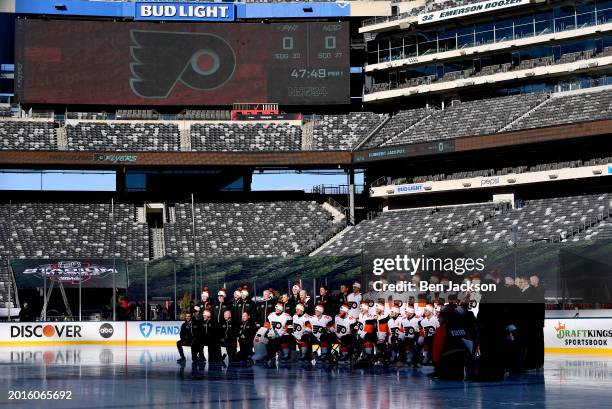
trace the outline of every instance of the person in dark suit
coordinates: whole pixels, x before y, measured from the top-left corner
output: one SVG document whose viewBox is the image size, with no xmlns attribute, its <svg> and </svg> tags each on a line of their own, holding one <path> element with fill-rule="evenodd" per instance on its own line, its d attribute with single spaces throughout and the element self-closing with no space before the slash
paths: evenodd
<svg viewBox="0 0 612 409">
<path fill-rule="evenodd" d="M 544 331 L 545 309 L 545 288 L 541 285 L 538 275 L 532 275 L 529 277 L 530 299 L 529 311 L 531 324 L 530 327 L 530 333 L 529 346 L 527 350 L 526 361 L 526 367 L 529 369 L 539 369 L 543 367 L 544 363 Z"/>
<path fill-rule="evenodd" d="M 199 346 L 196 339 L 198 335 L 199 328 L 197 323 L 192 319 L 192 315 L 188 312 L 185 316 L 185 322 L 181 325 L 180 334 L 180 339 L 176 342 L 177 347 L 180 357 L 176 362 L 181 364 L 185 363 L 186 359 L 184 353 L 183 346 L 189 346 L 191 349 L 192 359 L 195 363 L 197 361 L 198 357 Z"/>
<path fill-rule="evenodd" d="M 506 353 L 505 366 L 511 373 L 517 373 L 522 370 L 522 366 L 524 351 L 523 342 L 519 328 L 519 322 L 522 306 L 520 302 L 521 291 L 517 285 L 515 285 L 515 280 L 513 276 L 506 276 L 504 279 L 504 284 L 501 288 L 501 292 L 500 297 L 504 304 L 505 316 L 505 325 L 507 330 L 505 344 Z"/>
<path fill-rule="evenodd" d="M 505 373 L 504 350 L 504 344 L 506 332 L 506 327 L 504 323 L 504 305 L 499 302 L 500 293 L 502 285 L 501 280 L 501 274 L 496 271 L 487 275 L 484 280 L 483 284 L 496 284 L 496 291 L 482 292 L 477 319 L 480 347 L 480 364 L 478 380 L 483 381 L 502 381 Z"/>
<path fill-rule="evenodd" d="M 216 322 L 221 323 L 223 319 L 225 311 L 231 310 L 231 306 L 225 301 L 227 293 L 225 288 L 223 288 L 218 291 L 217 297 L 217 301 L 213 307 L 213 316 Z"/>
<path fill-rule="evenodd" d="M 240 323 L 240 318 L 242 315 L 242 303 L 241 292 L 242 288 L 240 287 L 234 291 L 233 298 L 231 305 L 232 316 L 236 324 L 239 325 Z"/>
<path fill-rule="evenodd" d="M 316 305 L 323 305 L 326 315 L 333 317 L 338 314 L 339 310 L 339 306 L 336 306 L 335 300 L 331 295 L 327 286 L 321 285 L 319 288 L 319 295 L 316 296 Z"/>
<path fill-rule="evenodd" d="M 262 301 L 258 303 L 257 307 L 257 311 L 255 323 L 260 327 L 264 325 L 267 320 L 268 315 L 273 312 L 276 304 L 276 300 L 274 298 L 272 289 L 267 289 L 263 291 L 263 297 Z"/>
<path fill-rule="evenodd" d="M 208 359 L 210 361 L 222 361 L 221 353 L 220 338 L 218 325 L 213 318 L 210 310 L 206 309 L 203 313 L 203 318 L 200 324 L 201 326 L 200 335 L 201 333 L 202 354 L 200 360 L 204 362 L 203 347 L 207 345 Z"/>
<path fill-rule="evenodd" d="M 341 284 L 340 286 L 340 290 L 339 294 L 337 294 L 336 298 L 335 303 L 338 309 L 343 305 L 346 304 L 348 305 L 349 301 L 348 303 L 349 287 L 345 284 Z"/>
<path fill-rule="evenodd" d="M 299 295 L 299 303 L 303 304 L 305 308 L 305 312 L 310 315 L 314 315 L 315 311 L 315 304 L 313 300 L 308 294 L 306 290 L 300 290 Z"/>
<path fill-rule="evenodd" d="M 253 353 L 253 347 L 255 335 L 257 331 L 256 325 L 247 312 L 243 312 L 241 322 L 238 330 L 239 356 L 240 362 L 247 362 L 250 358 Z"/>
<path fill-rule="evenodd" d="M 226 348 L 226 352 L 228 357 L 228 362 L 233 363 L 237 361 L 237 349 L 238 333 L 238 329 L 233 320 L 232 321 L 231 311 L 226 310 L 223 315 L 221 322 L 219 324 L 220 345 Z"/>
<path fill-rule="evenodd" d="M 294 284 L 291 289 L 291 293 L 287 301 L 284 305 L 285 305 L 285 312 L 291 315 L 292 317 L 295 313 L 295 308 L 300 301 L 300 287 L 298 284 Z"/>
<path fill-rule="evenodd" d="M 240 317 L 244 312 L 248 312 L 249 316 L 252 317 L 255 315 L 256 307 L 255 303 L 250 297 L 248 288 L 246 285 L 242 287 L 241 294 L 241 300 L 239 312 Z"/>
</svg>

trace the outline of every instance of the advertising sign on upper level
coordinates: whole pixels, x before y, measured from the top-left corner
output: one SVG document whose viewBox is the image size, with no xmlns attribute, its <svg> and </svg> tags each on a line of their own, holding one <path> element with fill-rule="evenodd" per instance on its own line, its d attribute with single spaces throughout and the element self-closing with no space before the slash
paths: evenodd
<svg viewBox="0 0 612 409">
<path fill-rule="evenodd" d="M 511 7 L 529 4 L 531 0 L 490 0 L 447 9 L 439 10 L 422 14 L 418 16 L 418 24 L 420 25 L 432 23 L 457 17 L 460 17 L 494 11 Z"/>
<path fill-rule="evenodd" d="M 135 20 L 167 20 L 212 21 L 235 21 L 235 8 L 233 3 L 198 3 L 176 2 L 137 2 L 135 12 Z"/>
</svg>

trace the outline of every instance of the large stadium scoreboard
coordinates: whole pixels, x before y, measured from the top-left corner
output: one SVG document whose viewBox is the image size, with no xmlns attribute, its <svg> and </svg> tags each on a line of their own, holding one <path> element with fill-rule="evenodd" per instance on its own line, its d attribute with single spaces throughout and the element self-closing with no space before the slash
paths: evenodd
<svg viewBox="0 0 612 409">
<path fill-rule="evenodd" d="M 237 102 L 275 102 L 286 105 L 346 104 L 350 102 L 349 31 L 347 22 L 298 22 L 265 24 L 253 23 L 172 23 L 46 20 L 18 20 L 16 27 L 16 93 L 21 103 L 121 105 L 227 105 Z"/>
</svg>

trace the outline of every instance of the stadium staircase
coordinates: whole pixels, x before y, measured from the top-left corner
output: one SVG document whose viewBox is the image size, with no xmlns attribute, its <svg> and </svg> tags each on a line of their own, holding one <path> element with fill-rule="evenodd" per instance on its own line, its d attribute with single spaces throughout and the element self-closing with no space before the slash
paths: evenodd
<svg viewBox="0 0 612 409">
<path fill-rule="evenodd" d="M 191 128 L 190 124 L 181 124 L 180 127 L 180 150 L 183 151 L 191 151 Z"/>
<path fill-rule="evenodd" d="M 414 123 L 410 126 L 394 136 L 381 144 L 380 146 L 387 146 L 392 145 L 392 141 L 393 141 L 404 134 L 428 120 L 435 112 L 438 112 L 436 110 L 432 110 L 431 114 L 426 116 Z"/>
<path fill-rule="evenodd" d="M 519 116 L 505 125 L 505 126 L 498 130 L 497 133 L 499 133 L 511 130 L 512 126 L 525 118 L 529 117 L 532 113 L 539 109 L 543 106 L 547 104 L 551 99 L 550 95 L 549 98 L 547 98 L 539 104 L 535 106 L 531 109 L 526 112 L 522 115 Z"/>
<path fill-rule="evenodd" d="M 315 120 L 307 121 L 307 122 L 303 123 L 302 128 L 302 137 L 301 146 L 302 150 L 307 151 L 312 150 L 314 138 L 314 134 Z"/>
<path fill-rule="evenodd" d="M 376 127 L 361 141 L 352 149 L 354 150 L 358 150 L 363 146 L 369 142 L 371 138 L 375 135 L 391 120 L 391 116 L 387 116 L 387 118 L 383 121 Z"/>
<path fill-rule="evenodd" d="M 7 259 L 2 259 L 0 262 L 0 308 L 14 308 L 19 305 L 18 295 L 16 289 L 14 278 L 11 273 L 9 268 Z M 13 315 L 13 311 L 11 314 Z"/>
<path fill-rule="evenodd" d="M 348 226 L 347 226 L 315 250 L 308 255 L 311 256 L 315 256 L 320 252 L 339 239 L 345 234 L 353 228 L 356 226 L 352 226 L 350 225 Z"/>
<path fill-rule="evenodd" d="M 165 247 L 164 228 L 149 228 L 149 236 L 150 254 L 152 259 L 159 259 L 165 257 Z"/>
<path fill-rule="evenodd" d="M 333 221 L 334 225 L 338 225 L 342 224 L 346 226 L 341 230 L 335 234 L 316 249 L 309 254 L 309 256 L 317 255 L 316 254 L 331 243 L 339 238 L 343 234 L 347 232 L 352 226 L 347 226 L 346 222 L 348 219 L 348 209 L 344 206 L 331 197 L 329 197 L 327 201 L 321 205 L 324 209 L 331 213 L 333 217 Z"/>
<path fill-rule="evenodd" d="M 60 127 L 56 128 L 56 137 L 57 145 L 59 150 L 67 150 L 68 148 L 68 141 L 66 127 L 65 125 Z"/>
</svg>

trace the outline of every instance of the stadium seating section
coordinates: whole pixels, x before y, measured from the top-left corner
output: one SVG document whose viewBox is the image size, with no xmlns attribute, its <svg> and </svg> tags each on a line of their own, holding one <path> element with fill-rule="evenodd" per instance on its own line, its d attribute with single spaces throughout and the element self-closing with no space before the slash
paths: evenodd
<svg viewBox="0 0 612 409">
<path fill-rule="evenodd" d="M 125 151 L 180 151 L 180 133 L 177 125 L 173 124 L 141 123 L 124 123 L 120 122 L 96 123 L 81 122 L 75 125 L 67 125 L 66 130 L 69 150 L 102 150 Z"/>
<path fill-rule="evenodd" d="M 190 204 L 179 203 L 172 206 L 173 221 L 165 224 L 164 228 L 148 229 L 147 225 L 137 221 L 135 204 L 115 204 L 113 215 L 110 203 L 18 203 L 0 205 L 0 308 L 8 301 L 8 270 L 6 266 L 8 258 L 52 258 L 65 257 L 86 258 L 90 257 L 109 258 L 114 257 L 136 261 L 162 257 L 262 258 L 306 255 L 319 248 L 318 256 L 354 255 L 371 246 L 378 248 L 418 247 L 431 243 L 450 243 L 458 245 L 474 245 L 489 244 L 505 246 L 516 240 L 520 243 L 544 241 L 550 242 L 612 239 L 612 225 L 611 221 L 612 193 L 529 200 L 513 210 L 508 203 L 483 203 L 431 208 L 415 208 L 384 212 L 376 217 L 345 229 L 345 223 L 319 204 L 309 201 L 238 203 L 196 203 L 194 231 Z M 150 246 L 150 236 L 162 241 Z"/>
<path fill-rule="evenodd" d="M 596 226 L 609 218 L 612 196 L 608 194 L 600 194 L 546 199 L 530 200 L 525 202 L 522 207 L 508 211 L 503 214 L 485 221 L 474 228 L 460 233 L 450 238 L 449 242 L 473 245 L 482 243 L 509 244 L 515 239 L 519 242 L 555 241 L 568 240 L 593 239 L 593 235 L 585 229 L 591 225 Z M 609 225 L 607 222 L 605 228 L 600 226 L 590 230 L 592 232 L 601 230 L 603 234 L 610 234 Z M 516 237 L 513 237 L 512 229 L 516 229 Z"/>
<path fill-rule="evenodd" d="M 549 99 L 545 104 L 527 116 L 514 123 L 510 128 L 512 130 L 535 128 L 597 120 L 612 119 L 612 90 L 603 90 L 605 91 L 570 94 L 558 94 L 554 97 Z"/>
<path fill-rule="evenodd" d="M 386 122 L 383 127 L 370 138 L 364 146 L 364 147 L 369 148 L 376 147 L 391 139 L 401 134 L 421 120 L 431 115 L 434 111 L 426 109 L 416 109 L 412 110 L 404 110 L 397 113 Z"/>
<path fill-rule="evenodd" d="M 116 119 L 129 120 L 155 120 L 160 118 L 160 115 L 156 112 L 152 110 L 118 110 L 116 113 Z"/>
<path fill-rule="evenodd" d="M 325 115 L 320 118 L 315 120 L 315 124 L 313 132 L 313 150 L 351 150 L 374 130 L 386 119 L 386 115 L 381 115 L 369 112 L 351 113 L 347 115 Z"/>
<path fill-rule="evenodd" d="M 186 120 L 231 120 L 231 111 L 227 110 L 186 110 L 178 115 L 177 114 L 177 119 Z"/>
<path fill-rule="evenodd" d="M 201 203 L 195 205 L 196 252 L 198 257 L 280 257 L 309 254 L 344 226 L 340 223 L 334 223 L 332 214 L 315 202 L 298 202 L 228 203 Z M 177 204 L 175 208 L 176 222 L 165 225 L 166 251 L 168 255 L 178 257 L 194 257 L 192 213 L 190 204 Z"/>
<path fill-rule="evenodd" d="M 130 259 L 143 259 L 148 257 L 148 232 L 146 224 L 138 223 L 135 218 L 135 206 L 127 204 L 115 204 L 113 214 L 110 203 L 90 203 L 86 204 L 66 203 L 57 204 L 47 203 L 0 204 L 0 256 L 19 258 L 80 257 L 116 257 Z"/>
<path fill-rule="evenodd" d="M 301 139 L 302 131 L 300 126 L 274 123 L 214 123 L 210 124 L 195 124 L 191 126 L 192 144 L 192 150 L 197 151 L 291 151 L 301 150 Z"/>
<path fill-rule="evenodd" d="M 270 122 L 234 122 L 227 120 L 230 111 L 184 111 L 172 121 L 151 120 L 139 122 L 135 119 L 128 121 L 105 120 L 106 113 L 69 113 L 66 128 L 66 146 L 59 144 L 60 128 L 55 136 L 54 124 L 51 120 L 15 119 L 0 120 L 0 150 L 55 150 L 59 149 L 78 150 L 141 151 L 180 151 L 182 147 L 181 134 L 191 139 L 191 151 L 277 151 L 322 150 L 352 150 L 426 142 L 590 121 L 612 119 L 612 90 L 608 87 L 596 87 L 578 91 L 552 94 L 539 92 L 461 102 L 457 101 L 444 109 L 424 108 L 400 110 L 392 116 L 368 112 L 354 112 L 349 114 L 314 116 L 311 128 L 313 142 L 309 143 L 306 128 L 294 123 Z M 183 130 L 180 119 L 193 120 Z"/>
<path fill-rule="evenodd" d="M 427 241 L 433 241 L 440 242 L 459 231 L 471 228 L 475 225 L 493 217 L 503 206 L 490 203 L 436 208 L 422 208 L 385 212 L 371 220 L 361 222 L 321 250 L 320 255 L 357 254 L 367 245 L 376 245 L 387 244 L 391 246 L 406 246 L 417 245 Z"/>
<path fill-rule="evenodd" d="M 392 118 L 373 138 L 383 146 L 406 144 L 431 141 L 436 141 L 467 136 L 492 134 L 498 132 L 518 118 L 546 100 L 547 95 L 543 93 L 531 93 L 459 103 L 443 110 L 416 110 L 413 115 L 410 111 L 399 112 L 401 116 L 410 120 L 415 124 L 396 134 L 394 130 L 388 130 L 386 126 L 397 127 L 397 123 Z"/>
<path fill-rule="evenodd" d="M 20 121 L 11 120 L 6 121 L 0 121 L 0 150 L 57 150 L 58 148 L 54 132 L 54 123 L 50 121 L 18 120 Z"/>
<path fill-rule="evenodd" d="M 7 264 L 8 258 L 30 258 L 85 257 L 137 259 L 141 260 L 148 257 L 148 233 L 146 224 L 135 222 L 135 205 L 119 204 L 114 205 L 114 216 L 111 216 L 111 204 L 92 203 L 86 204 L 64 203 L 60 204 L 40 203 L 21 203 L 12 205 L 6 204 L 0 205 L 0 308 L 7 307 L 8 299 L 9 274 Z"/>
</svg>

